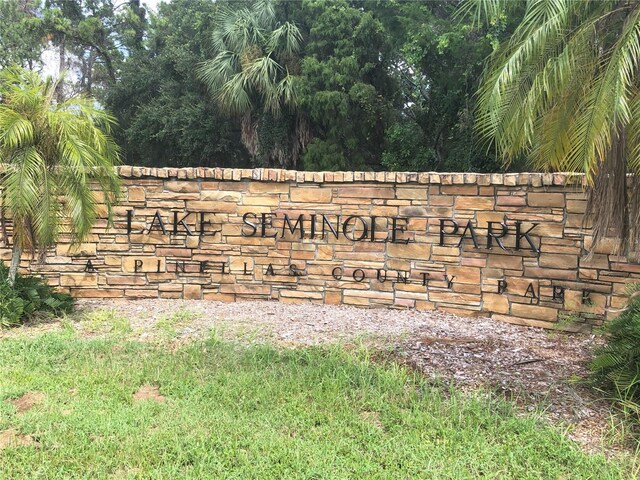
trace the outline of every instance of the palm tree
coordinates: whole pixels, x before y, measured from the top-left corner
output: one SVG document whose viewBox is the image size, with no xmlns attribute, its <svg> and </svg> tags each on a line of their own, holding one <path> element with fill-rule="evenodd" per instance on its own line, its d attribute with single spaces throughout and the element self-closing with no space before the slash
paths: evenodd
<svg viewBox="0 0 640 480">
<path fill-rule="evenodd" d="M 640 244 L 640 183 L 637 175 L 640 171 L 640 2 L 636 0 L 577 1 L 573 0 L 528 0 L 525 5 L 524 16 L 509 42 L 497 50 L 490 59 L 479 93 L 477 124 L 480 134 L 488 139 L 506 163 L 521 155 L 527 156 L 537 168 L 544 170 L 585 173 L 589 197 L 587 213 L 592 216 L 594 227 L 593 234 L 596 245 L 606 237 L 618 238 L 621 249 L 635 251 Z M 485 20 L 498 19 L 508 9 L 523 6 L 523 2 L 504 0 L 470 0 L 465 8 Z"/>
<path fill-rule="evenodd" d="M 69 232 L 73 242 L 79 242 L 88 234 L 96 218 L 98 199 L 95 194 L 95 186 L 100 189 L 110 219 L 112 207 L 119 197 L 120 183 L 114 166 L 119 160 L 119 150 L 110 135 L 110 129 L 115 120 L 88 98 L 77 97 L 56 103 L 57 83 L 50 78 L 44 80 L 35 72 L 16 67 L 0 71 L 0 166 L 2 170 L 0 185 L 2 192 L 2 212 L 11 217 L 13 226 L 13 246 L 9 277 L 10 282 L 14 283 L 22 252 L 29 249 L 33 254 L 38 249 L 43 259 L 46 247 L 53 245 L 62 231 Z"/>
<path fill-rule="evenodd" d="M 302 151 L 311 138 L 307 120 L 299 109 L 299 88 L 294 74 L 299 68 L 297 55 L 302 38 L 297 25 L 288 22 L 278 23 L 272 2 L 268 0 L 256 1 L 252 6 L 234 9 L 222 6 L 216 17 L 212 40 L 215 56 L 203 64 L 199 70 L 200 77 L 208 87 L 221 107 L 228 113 L 241 119 L 241 136 L 242 142 L 254 159 L 261 159 L 284 167 L 295 166 Z"/>
</svg>

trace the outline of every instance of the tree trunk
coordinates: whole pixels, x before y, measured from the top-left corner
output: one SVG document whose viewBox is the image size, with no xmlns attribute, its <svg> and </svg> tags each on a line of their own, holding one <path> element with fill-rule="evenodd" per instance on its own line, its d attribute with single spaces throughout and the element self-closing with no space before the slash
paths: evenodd
<svg viewBox="0 0 640 480">
<path fill-rule="evenodd" d="M 65 68 L 65 38 L 63 34 L 59 47 L 59 61 L 58 70 L 59 81 L 56 88 L 56 98 L 58 102 L 62 102 L 64 99 L 64 82 L 62 77 L 62 73 Z"/>
<path fill-rule="evenodd" d="M 11 262 L 8 277 L 9 284 L 13 286 L 15 284 L 15 280 L 18 272 L 22 250 L 18 244 L 14 243 L 12 254 Z"/>
</svg>

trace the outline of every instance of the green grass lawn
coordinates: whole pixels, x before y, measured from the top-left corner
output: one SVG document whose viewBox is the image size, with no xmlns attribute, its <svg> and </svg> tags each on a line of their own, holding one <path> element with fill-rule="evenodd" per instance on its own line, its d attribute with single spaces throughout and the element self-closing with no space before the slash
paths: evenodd
<svg viewBox="0 0 640 480">
<path fill-rule="evenodd" d="M 240 346 L 213 339 L 171 351 L 163 347 L 127 341 L 116 335 L 106 339 L 82 339 L 69 329 L 56 333 L 0 339 L 0 432 L 12 428 L 35 440 L 35 445 L 6 447 L 0 451 L 0 479 L 127 478 L 259 479 L 280 478 L 323 479 L 506 478 L 583 479 L 630 478 L 623 460 L 611 461 L 584 453 L 557 431 L 532 417 L 516 416 L 507 402 L 448 391 L 427 384 L 410 372 L 391 363 L 381 365 L 368 359 L 366 352 L 349 353 L 338 347 L 280 350 L 264 346 Z M 20 414 L 10 401 L 29 392 L 41 392 L 45 397 L 31 409 Z M 133 401 L 133 394 L 145 385 L 158 386 L 164 401 L 147 400 Z"/>
</svg>

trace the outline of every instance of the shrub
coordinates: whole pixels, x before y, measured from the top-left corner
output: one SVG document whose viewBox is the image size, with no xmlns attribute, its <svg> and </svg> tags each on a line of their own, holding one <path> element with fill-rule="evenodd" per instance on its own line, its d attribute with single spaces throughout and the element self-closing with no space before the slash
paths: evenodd
<svg viewBox="0 0 640 480">
<path fill-rule="evenodd" d="M 612 393 L 615 397 L 625 408 L 629 408 L 639 415 L 640 411 L 640 286 L 636 286 L 633 290 L 628 306 L 617 318 L 606 324 L 603 330 L 607 337 L 606 343 L 595 351 L 595 356 L 590 365 L 594 380 L 604 389 Z"/>
<path fill-rule="evenodd" d="M 0 327 L 8 327 L 15 326 L 25 321 L 39 313 L 58 315 L 71 312 L 74 304 L 73 299 L 70 295 L 56 291 L 41 278 L 31 275 L 24 276 L 18 275 L 13 286 L 8 282 L 8 269 L 4 264 L 0 264 Z"/>
</svg>

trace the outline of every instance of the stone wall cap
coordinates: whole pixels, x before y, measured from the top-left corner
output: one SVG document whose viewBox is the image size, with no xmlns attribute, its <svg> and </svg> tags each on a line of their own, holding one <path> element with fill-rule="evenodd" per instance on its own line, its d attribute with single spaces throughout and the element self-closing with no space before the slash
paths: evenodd
<svg viewBox="0 0 640 480">
<path fill-rule="evenodd" d="M 547 173 L 526 172 L 506 173 L 427 172 L 404 172 L 324 171 L 318 172 L 263 168 L 245 169 L 210 167 L 163 168 L 122 165 L 117 167 L 118 174 L 124 178 L 198 179 L 237 181 L 249 180 L 271 182 L 324 183 L 374 183 L 459 185 L 466 184 L 511 186 L 523 185 L 548 186 L 582 185 L 585 181 L 584 174 L 567 172 Z"/>
</svg>

